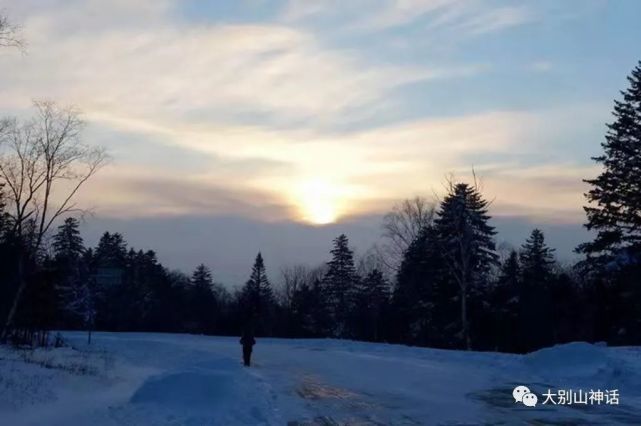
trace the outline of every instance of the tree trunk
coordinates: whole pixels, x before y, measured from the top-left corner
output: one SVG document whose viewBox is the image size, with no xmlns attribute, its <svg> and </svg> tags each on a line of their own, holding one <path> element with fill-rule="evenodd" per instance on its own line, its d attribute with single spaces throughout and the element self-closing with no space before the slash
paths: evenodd
<svg viewBox="0 0 641 426">
<path fill-rule="evenodd" d="M 21 245 L 18 249 L 17 263 L 18 267 L 17 273 L 18 283 L 18 288 L 15 295 L 3 329 L 2 334 L 0 337 L 0 341 L 5 342 L 13 325 L 18 306 L 27 283 L 24 272 L 24 255 Z"/>
<path fill-rule="evenodd" d="M 464 342 L 465 340 L 466 350 L 471 350 L 471 341 L 469 331 L 469 327 L 467 317 L 467 297 L 466 286 L 461 288 L 461 311 L 462 331 Z"/>
</svg>

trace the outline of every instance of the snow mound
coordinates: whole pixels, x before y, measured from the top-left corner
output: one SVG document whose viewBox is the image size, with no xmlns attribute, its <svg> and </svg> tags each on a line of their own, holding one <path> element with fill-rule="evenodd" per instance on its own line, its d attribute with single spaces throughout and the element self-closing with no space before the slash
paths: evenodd
<svg viewBox="0 0 641 426">
<path fill-rule="evenodd" d="M 222 373 L 211 373 L 187 371 L 153 377 L 147 380 L 134 394 L 131 399 L 131 403 L 151 403 L 160 405 L 164 407 L 172 408 L 211 409 L 212 406 L 219 404 L 234 394 L 234 383 L 230 374 Z"/>
<path fill-rule="evenodd" d="M 561 377 L 592 377 L 602 373 L 610 368 L 606 348 L 583 342 L 575 342 L 567 344 L 558 345 L 533 352 L 525 356 L 525 363 L 529 368 L 542 374 L 548 376 Z"/>
</svg>

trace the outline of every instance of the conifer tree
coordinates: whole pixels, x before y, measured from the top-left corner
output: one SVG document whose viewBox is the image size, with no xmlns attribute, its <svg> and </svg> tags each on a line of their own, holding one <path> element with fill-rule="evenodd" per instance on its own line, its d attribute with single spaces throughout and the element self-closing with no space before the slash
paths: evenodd
<svg viewBox="0 0 641 426">
<path fill-rule="evenodd" d="M 214 320 L 216 316 L 217 305 L 213 289 L 213 280 L 211 272 L 209 268 L 203 264 L 200 264 L 193 273 L 191 279 L 191 296 L 189 299 L 190 310 L 196 324 L 198 331 L 212 334 L 214 326 Z"/>
<path fill-rule="evenodd" d="M 272 287 L 267 275 L 262 254 L 259 252 L 256 257 L 252 270 L 251 276 L 243 288 L 242 295 L 245 311 L 246 321 L 249 321 L 252 326 L 260 328 L 263 333 L 271 334 L 271 317 L 274 300 Z M 257 323 L 260 318 L 260 324 Z"/>
<path fill-rule="evenodd" d="M 58 232 L 53 237 L 54 262 L 57 277 L 55 286 L 62 306 L 60 312 L 81 318 L 83 322 L 90 321 L 85 314 L 92 310 L 94 315 L 87 315 L 92 317 L 91 324 L 95 316 L 95 309 L 89 309 L 89 304 L 90 294 L 89 288 L 85 288 L 88 284 L 88 277 L 83 272 L 83 255 L 85 250 L 83 240 L 80 234 L 78 220 L 69 216 L 58 228 Z"/>
<path fill-rule="evenodd" d="M 70 216 L 69 218 L 65 219 L 64 223 L 58 227 L 58 232 L 54 235 L 53 240 L 54 257 L 59 261 L 62 261 L 66 263 L 76 261 L 80 259 L 84 250 L 84 245 L 82 237 L 80 235 L 78 220 Z"/>
<path fill-rule="evenodd" d="M 534 229 L 530 236 L 522 247 L 520 257 L 520 261 L 522 269 L 523 278 L 526 283 L 533 283 L 537 282 L 546 283 L 550 280 L 555 262 L 554 255 L 554 249 L 550 248 L 546 245 L 543 232 L 538 229 Z"/>
<path fill-rule="evenodd" d="M 333 240 L 334 246 L 330 252 L 333 258 L 327 263 L 328 268 L 323 280 L 324 293 L 332 321 L 332 335 L 339 337 L 348 337 L 349 331 L 347 328 L 355 290 L 359 280 L 354 264 L 353 253 L 349 246 L 349 242 L 346 234 L 342 234 Z"/>
<path fill-rule="evenodd" d="M 95 288 L 98 295 L 97 301 L 98 311 L 96 322 L 98 328 L 119 329 L 131 329 L 131 324 L 128 324 L 127 318 L 136 312 L 132 298 L 130 286 L 125 286 L 125 275 L 127 271 L 127 265 L 132 260 L 127 251 L 127 245 L 121 234 L 105 232 L 101 237 L 92 257 L 92 270 L 95 281 Z"/>
<path fill-rule="evenodd" d="M 594 241 L 580 245 L 578 251 L 601 260 L 607 260 L 620 254 L 628 256 L 624 251 L 630 250 L 638 260 L 641 250 L 641 60 L 628 78 L 630 88 L 621 92 L 622 100 L 615 100 L 613 115 L 615 121 L 609 125 L 603 145 L 604 154 L 592 159 L 603 166 L 603 170 L 597 178 L 586 180 L 592 187 L 586 195 L 587 200 L 590 204 L 584 208 L 586 212 L 588 221 L 586 227 L 597 232 Z"/>
<path fill-rule="evenodd" d="M 521 289 L 521 270 L 518 253 L 513 249 L 501 266 L 498 278 L 492 294 L 492 307 L 494 310 L 494 350 L 507 351 L 515 350 L 515 342 L 518 333 L 517 324 L 517 320 L 519 316 L 519 305 Z"/>
<path fill-rule="evenodd" d="M 211 291 L 213 283 L 212 275 L 210 269 L 206 266 L 204 264 L 200 264 L 195 270 L 192 275 L 191 282 L 192 286 L 205 292 Z"/>
<path fill-rule="evenodd" d="M 358 332 L 358 337 L 366 340 L 377 341 L 380 339 L 383 322 L 383 314 L 390 298 L 390 285 L 378 269 L 373 269 L 367 276 L 360 281 L 356 291 L 354 311 L 357 317 L 355 325 Z"/>
<path fill-rule="evenodd" d="M 552 287 L 555 278 L 554 265 L 555 267 L 554 250 L 546 245 L 543 233 L 538 229 L 534 229 L 529 237 L 521 248 L 520 261 L 522 272 L 522 284 L 520 300 L 519 320 L 519 351 L 528 351 L 550 345 L 554 342 L 553 303 L 551 299 Z"/>
<path fill-rule="evenodd" d="M 469 323 L 468 298 L 479 286 L 487 283 L 489 274 L 498 261 L 498 257 L 495 251 L 494 235 L 496 234 L 493 227 L 489 225 L 488 202 L 483 199 L 477 188 L 465 183 L 452 184 L 448 194 L 444 199 L 437 214 L 435 222 L 441 248 L 448 271 L 459 289 L 460 315 L 461 330 L 459 335 L 465 348 L 469 350 L 472 346 Z"/>
<path fill-rule="evenodd" d="M 124 268 L 126 263 L 127 251 L 127 245 L 121 234 L 105 232 L 100 239 L 97 247 L 95 251 L 95 257 L 99 267 L 112 268 Z"/>
<path fill-rule="evenodd" d="M 394 333 L 397 339 L 403 343 L 446 347 L 448 343 L 446 334 L 457 332 L 451 328 L 452 322 L 451 314 L 457 307 L 452 305 L 452 300 L 454 296 L 446 284 L 446 272 L 437 234 L 434 226 L 428 226 L 423 229 L 409 246 L 404 255 L 396 280 L 392 301 L 394 312 Z"/>
</svg>

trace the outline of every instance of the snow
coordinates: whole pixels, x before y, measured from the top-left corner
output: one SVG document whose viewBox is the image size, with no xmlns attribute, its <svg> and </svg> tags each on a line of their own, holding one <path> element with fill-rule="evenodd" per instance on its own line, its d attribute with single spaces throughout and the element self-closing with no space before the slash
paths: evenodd
<svg viewBox="0 0 641 426">
<path fill-rule="evenodd" d="M 472 424 L 485 423 L 514 424 L 562 422 L 570 424 L 637 424 L 641 418 L 641 348 L 611 348 L 583 343 L 573 343 L 545 349 L 526 355 L 451 351 L 325 339 L 308 340 L 258 339 L 251 369 L 241 366 L 239 338 L 143 333 L 95 333 L 92 345 L 87 347 L 85 333 L 68 332 L 63 335 L 72 347 L 22 352 L 0 347 L 0 425 L 90 425 L 95 426 L 130 425 L 361 425 Z M 548 389 L 619 389 L 621 405 L 588 407 L 539 405 L 533 409 L 513 402 L 512 389 L 522 384 L 541 395 Z"/>
<path fill-rule="evenodd" d="M 581 377 L 591 378 L 609 368 L 609 360 L 606 348 L 582 342 L 574 342 L 568 344 L 546 348 L 530 354 L 525 357 L 526 363 L 529 367 L 531 371 L 536 372 L 541 376 L 548 378 L 559 377 L 559 376 L 576 378 Z"/>
</svg>

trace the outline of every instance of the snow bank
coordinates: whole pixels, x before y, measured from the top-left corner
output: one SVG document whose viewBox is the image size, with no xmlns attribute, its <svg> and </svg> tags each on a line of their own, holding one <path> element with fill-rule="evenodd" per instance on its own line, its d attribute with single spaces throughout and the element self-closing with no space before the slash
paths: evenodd
<svg viewBox="0 0 641 426">
<path fill-rule="evenodd" d="M 586 377 L 593 377 L 607 371 L 611 370 L 611 364 L 607 352 L 607 348 L 582 342 L 567 343 L 569 344 L 558 345 L 531 353 L 525 356 L 525 364 L 530 371 L 538 373 L 544 376 L 555 377 L 571 377 L 575 378 Z"/>
<path fill-rule="evenodd" d="M 192 410 L 209 411 L 237 396 L 239 389 L 234 379 L 238 374 L 240 369 L 237 362 L 226 359 L 220 359 L 212 362 L 208 368 L 197 368 L 185 371 L 173 372 L 152 377 L 147 380 L 134 394 L 130 400 L 134 404 L 138 403 L 157 404 L 164 407 L 179 409 L 188 408 Z"/>
</svg>

